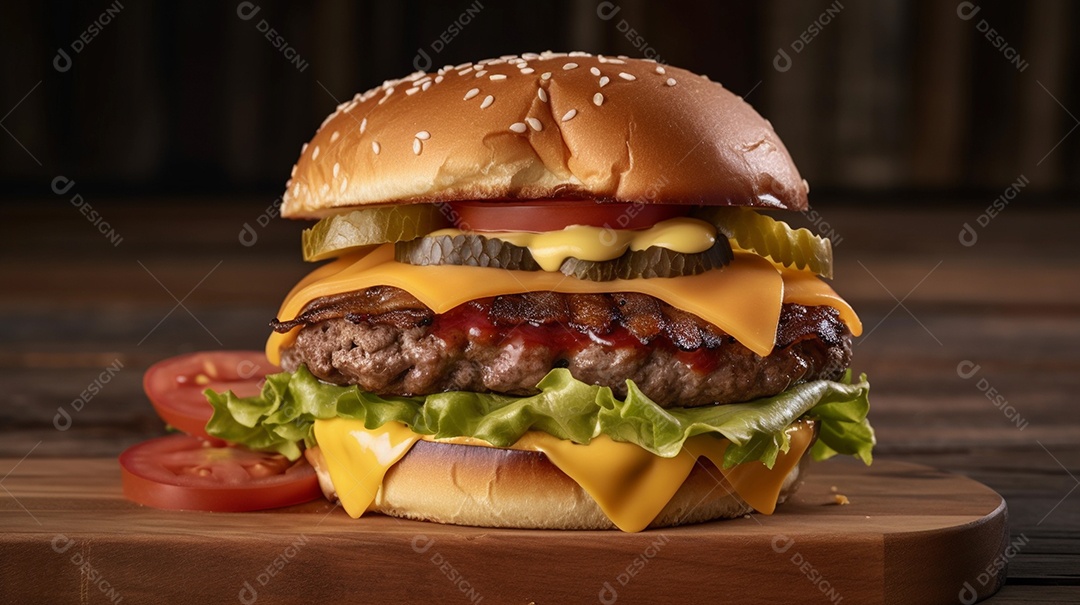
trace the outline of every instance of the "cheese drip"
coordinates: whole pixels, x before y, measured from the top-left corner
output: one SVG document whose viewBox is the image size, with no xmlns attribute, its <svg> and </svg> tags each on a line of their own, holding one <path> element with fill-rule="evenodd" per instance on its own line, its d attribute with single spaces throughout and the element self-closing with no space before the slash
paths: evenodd
<svg viewBox="0 0 1080 605">
<path fill-rule="evenodd" d="M 654 246 L 685 254 L 694 254 L 706 251 L 714 245 L 716 237 L 715 226 L 699 219 L 682 217 L 662 221 L 649 228 L 640 230 L 623 230 L 583 225 L 573 225 L 557 231 L 539 232 L 484 232 L 478 234 L 485 237 L 498 239 L 517 246 L 527 248 L 535 261 L 546 271 L 557 272 L 568 257 L 589 261 L 608 261 L 619 257 L 628 251 L 641 251 Z M 431 236 L 455 236 L 474 233 L 451 228 L 434 231 Z"/>
<path fill-rule="evenodd" d="M 698 458 L 705 457 L 716 467 L 716 480 L 725 479 L 729 485 L 717 487 L 733 491 L 758 512 L 772 515 L 785 478 L 798 463 L 813 439 L 813 427 L 808 423 L 799 423 L 788 429 L 790 449 L 780 454 L 771 470 L 758 460 L 723 469 L 723 455 L 729 441 L 713 435 L 698 435 L 687 440 L 680 454 L 672 458 L 659 457 L 634 444 L 615 441 L 602 434 L 584 446 L 541 432 L 528 432 L 508 449 L 542 452 L 558 468 L 582 487 L 616 526 L 623 531 L 636 532 L 645 529 L 665 507 L 687 478 Z M 366 429 L 362 421 L 351 419 L 315 420 L 315 434 L 342 506 L 351 517 L 358 518 L 375 502 L 385 473 L 420 439 L 435 441 L 432 437 L 417 435 L 401 423 L 389 423 L 377 429 Z M 488 447 L 485 442 L 470 437 L 438 441 Z"/>
</svg>

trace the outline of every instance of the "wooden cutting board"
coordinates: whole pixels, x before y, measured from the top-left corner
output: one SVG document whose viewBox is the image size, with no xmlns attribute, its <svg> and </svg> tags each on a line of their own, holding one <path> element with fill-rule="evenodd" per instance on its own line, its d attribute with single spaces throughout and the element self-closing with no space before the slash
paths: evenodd
<svg viewBox="0 0 1080 605">
<path fill-rule="evenodd" d="M 905 463 L 878 461 L 869 469 L 846 459 L 815 465 L 798 495 L 772 516 L 756 515 L 727 521 L 640 533 L 506 530 L 445 526 L 373 516 L 354 520 L 326 501 L 261 513 L 185 513 L 146 509 L 122 499 L 118 463 L 111 459 L 0 460 L 0 544 L 0 603 L 282 603 L 295 602 L 418 603 L 849 603 L 970 603 L 994 593 L 1003 582 L 1008 538 L 1005 503 L 997 493 L 971 479 Z M 833 488 L 851 500 L 838 506 Z"/>
</svg>

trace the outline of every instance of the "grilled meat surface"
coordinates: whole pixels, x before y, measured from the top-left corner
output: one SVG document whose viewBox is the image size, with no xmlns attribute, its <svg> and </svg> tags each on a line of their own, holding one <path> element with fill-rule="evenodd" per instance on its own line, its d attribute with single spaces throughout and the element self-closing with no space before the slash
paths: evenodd
<svg viewBox="0 0 1080 605">
<path fill-rule="evenodd" d="M 554 367 L 566 367 L 580 381 L 611 387 L 620 398 L 626 394 L 626 380 L 631 380 L 647 395 L 663 407 L 684 407 L 739 402 L 776 394 L 802 381 L 838 378 L 851 361 L 850 334 L 833 308 L 786 304 L 782 307 L 774 351 L 767 357 L 758 356 L 716 326 L 653 297 L 637 293 L 579 294 L 536 292 L 475 300 L 439 315 L 403 290 L 386 285 L 314 300 L 293 321 L 271 323 L 279 332 L 302 326 L 294 345 L 283 352 L 282 366 L 291 371 L 303 363 L 320 379 L 337 384 L 358 384 L 362 389 L 381 394 L 418 395 L 457 390 L 525 395 L 536 392 L 535 384 Z"/>
</svg>

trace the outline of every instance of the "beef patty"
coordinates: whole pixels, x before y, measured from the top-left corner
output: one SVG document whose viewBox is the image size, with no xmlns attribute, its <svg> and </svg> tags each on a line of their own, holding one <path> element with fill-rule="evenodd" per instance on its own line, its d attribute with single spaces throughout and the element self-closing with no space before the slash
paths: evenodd
<svg viewBox="0 0 1080 605">
<path fill-rule="evenodd" d="M 294 344 L 282 353 L 282 366 L 291 371 L 303 364 L 318 378 L 335 384 L 354 384 L 378 394 L 419 395 L 455 390 L 525 395 L 537 392 L 535 386 L 552 368 L 566 367 L 577 380 L 610 387 L 620 398 L 626 394 L 626 380 L 632 380 L 641 391 L 665 408 L 739 402 L 780 393 L 795 384 L 809 380 L 838 378 L 850 362 L 850 334 L 832 307 L 783 304 L 774 351 L 767 357 L 760 357 L 714 325 L 652 297 L 637 293 L 575 294 L 540 292 L 478 299 L 438 315 L 402 289 L 382 286 L 311 301 L 294 321 L 271 323 L 281 333 L 302 325 Z"/>
</svg>

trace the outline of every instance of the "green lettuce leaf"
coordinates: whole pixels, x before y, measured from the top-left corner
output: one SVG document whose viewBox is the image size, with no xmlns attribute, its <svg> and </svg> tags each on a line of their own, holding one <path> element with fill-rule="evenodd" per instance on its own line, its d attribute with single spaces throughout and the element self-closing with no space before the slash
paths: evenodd
<svg viewBox="0 0 1080 605">
<path fill-rule="evenodd" d="M 619 400 L 609 388 L 586 384 L 573 378 L 567 369 L 554 369 L 539 382 L 537 395 L 518 397 L 487 393 L 451 392 L 415 397 L 378 396 L 355 387 L 324 384 L 302 366 L 295 372 L 269 375 L 260 395 L 248 398 L 206 390 L 206 396 L 215 409 L 206 431 L 211 435 L 258 450 L 275 451 L 295 460 L 301 455 L 301 445 L 314 446 L 313 421 L 341 417 L 359 420 L 370 430 L 392 421 L 402 422 L 418 433 L 443 438 L 465 436 L 479 438 L 501 448 L 515 443 L 526 431 L 537 430 L 584 445 L 600 434 L 637 445 L 661 457 L 675 457 L 689 437 L 709 433 L 731 440 L 724 461 L 726 467 L 756 459 L 771 467 L 780 452 L 786 452 L 790 445 L 785 429 L 803 416 L 820 420 L 820 431 L 811 453 L 818 461 L 838 454 L 852 455 L 870 465 L 874 431 L 867 421 L 869 385 L 865 376 L 852 383 L 850 371 L 841 381 L 818 380 L 797 385 L 780 394 L 744 403 L 692 408 L 663 409 L 628 381 L 626 399 Z"/>
</svg>

